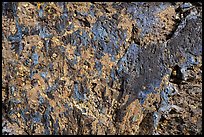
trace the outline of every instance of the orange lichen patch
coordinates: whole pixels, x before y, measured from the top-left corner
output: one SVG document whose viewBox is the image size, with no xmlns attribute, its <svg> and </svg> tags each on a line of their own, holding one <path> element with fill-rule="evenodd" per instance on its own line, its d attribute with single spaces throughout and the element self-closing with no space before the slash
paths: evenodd
<svg viewBox="0 0 204 137">
<path fill-rule="evenodd" d="M 147 34 L 142 38 L 140 42 L 142 46 L 143 45 L 146 45 L 152 43 L 162 43 L 166 40 L 166 36 L 170 34 L 174 28 L 175 26 L 175 22 L 176 24 L 175 19 L 176 15 L 175 8 L 171 6 L 169 7 L 164 10 L 160 12 L 155 14 L 155 17 L 160 19 L 160 21 L 159 23 L 154 25 L 153 28 L 152 32 Z"/>
<path fill-rule="evenodd" d="M 29 69 L 26 67 L 22 65 L 16 65 L 20 67 L 19 68 L 17 72 L 17 76 L 16 81 L 18 86 L 19 85 L 21 87 L 25 85 L 25 76 L 28 75 L 29 75 Z"/>
<path fill-rule="evenodd" d="M 40 89 L 45 90 L 47 85 L 44 81 L 44 79 L 39 75 L 41 74 L 34 74 L 32 78 L 38 80 L 38 85 L 42 88 Z"/>
<path fill-rule="evenodd" d="M 98 2 L 99 3 L 95 2 L 97 3 L 96 6 L 96 7 L 101 10 L 97 10 L 96 10 L 95 14 L 97 18 L 98 17 L 106 15 L 104 16 L 111 18 L 112 15 L 117 13 L 117 11 L 114 7 L 113 9 L 112 5 L 114 3 L 110 2 L 105 2 L 102 4 Z M 105 12 L 107 14 L 104 14 L 104 12 L 105 11 L 100 9 L 105 9 L 104 8 L 108 11 L 110 12 Z M 103 5 L 104 3 L 105 5 L 106 6 Z"/>
<path fill-rule="evenodd" d="M 99 119 L 99 120 L 103 125 L 108 126 L 108 122 L 106 121 L 108 121 L 108 117 L 107 117 L 104 115 L 100 114 Z"/>
<path fill-rule="evenodd" d="M 149 93 L 151 94 L 148 94 L 146 99 L 143 105 L 142 106 L 146 109 L 144 110 L 149 110 L 150 112 L 157 111 L 157 110 L 156 106 L 152 105 L 156 103 L 153 102 L 155 102 L 159 103 L 160 101 L 160 95 L 159 94 L 155 94 Z"/>
<path fill-rule="evenodd" d="M 104 13 L 99 10 L 96 10 L 95 15 L 96 17 L 100 17 L 104 15 Z"/>
<path fill-rule="evenodd" d="M 36 18 L 37 20 L 36 14 L 37 16 L 36 8 L 35 6 L 28 2 L 19 2 L 17 13 L 19 18 L 19 23 L 21 24 L 25 24 L 31 27 L 34 27 L 36 24 Z"/>
<path fill-rule="evenodd" d="M 63 88 L 65 89 L 61 91 L 61 95 L 58 96 L 61 98 L 62 98 L 62 100 L 70 97 L 71 95 L 71 89 L 69 89 L 66 87 Z"/>
<path fill-rule="evenodd" d="M 9 22 L 12 24 L 9 25 L 9 29 L 12 35 L 14 35 L 17 31 L 15 22 Z"/>
<path fill-rule="evenodd" d="M 63 38 L 63 36 L 67 37 L 65 36 L 70 35 L 74 32 L 73 28 L 72 30 L 69 30 L 65 31 L 65 32 L 62 36 Z M 68 22 L 71 24 L 73 22 Z"/>
<path fill-rule="evenodd" d="M 174 18 L 175 20 L 176 11 L 175 13 L 175 8 L 171 6 L 167 8 L 159 13 L 156 14 L 156 17 L 157 15 L 160 19 L 162 23 L 163 21 L 165 30 L 170 32 L 170 30 L 171 32 L 175 23 Z"/>
<path fill-rule="evenodd" d="M 142 110 L 142 106 L 140 105 L 139 100 L 136 100 L 130 104 L 127 108 L 127 110 L 126 114 L 123 119 L 123 121 L 120 125 L 121 132 L 125 134 L 129 133 L 130 134 L 134 134 L 138 132 L 139 128 L 139 124 L 141 123 L 143 116 Z"/>
<path fill-rule="evenodd" d="M 34 35 L 25 37 L 24 36 L 25 46 L 26 51 L 27 49 L 30 50 L 32 46 L 37 46 L 38 49 L 41 49 L 39 48 L 43 46 L 42 43 L 41 38 L 37 35 Z"/>
<path fill-rule="evenodd" d="M 77 20 L 81 17 L 76 17 L 76 14 L 73 12 L 76 11 L 82 13 L 88 13 L 91 3 L 89 2 L 83 3 L 85 2 L 70 2 L 70 4 L 67 4 L 67 8 L 70 12 L 70 14 L 72 14 L 74 18 L 73 17 L 72 21 L 69 22 L 69 24 L 73 23 L 74 25 L 74 29 L 66 32 L 66 33 L 71 32 L 71 33 L 78 30 L 79 29 L 83 28 L 84 29 L 88 31 L 90 31 L 90 28 L 82 26 L 81 25 L 79 20 Z M 91 22 L 89 23 L 94 23 L 95 21 L 95 19 L 91 17 L 89 16 L 91 15 L 86 15 L 87 20 Z"/>
<path fill-rule="evenodd" d="M 9 136 L 10 135 L 12 134 L 15 135 L 25 135 L 24 128 L 22 125 L 20 126 L 16 123 L 12 122 L 14 123 L 12 123 L 8 121 L 9 122 L 5 122 L 7 123 L 6 126 L 7 124 L 6 130 L 10 132 Z M 17 116 L 15 116 L 14 119 L 17 119 Z"/>
<path fill-rule="evenodd" d="M 39 3 L 41 2 L 37 2 L 37 9 L 39 10 L 41 7 L 42 3 L 43 3 L 45 2 Z"/>
<path fill-rule="evenodd" d="M 122 28 L 123 30 L 127 30 L 127 36 L 126 40 L 127 42 L 130 38 L 132 33 L 132 24 L 135 24 L 135 21 L 130 18 L 129 14 L 127 14 L 126 15 L 125 10 L 124 8 L 121 12 L 121 16 L 119 16 L 119 19 L 120 21 L 118 25 L 118 28 Z"/>
<path fill-rule="evenodd" d="M 140 40 L 141 45 L 147 45 L 153 43 L 163 43 L 166 39 L 166 35 L 170 33 L 168 32 L 166 33 L 165 31 L 163 34 L 163 30 L 159 31 L 160 32 L 156 31 L 159 33 L 149 33 L 144 36 L 141 40 L 141 42 Z M 158 30 L 160 29 L 158 28 L 157 28 Z"/>
<path fill-rule="evenodd" d="M 22 73 L 25 72 L 29 72 L 29 71 L 28 67 L 27 67 L 22 64 L 18 64 L 18 68 L 20 69 L 18 69 L 21 76 L 23 76 Z"/>
<path fill-rule="evenodd" d="M 94 54 L 92 48 L 87 48 L 89 49 L 82 49 L 81 52 L 81 57 L 77 58 L 78 60 L 77 66 L 76 64 L 75 67 L 76 68 L 78 72 L 78 76 L 80 76 L 76 79 L 80 80 L 85 79 L 83 78 L 92 79 L 94 75 L 95 75 L 97 71 L 94 68 L 95 63 Z"/>
<path fill-rule="evenodd" d="M 120 104 L 121 106 L 125 105 L 130 97 L 130 95 L 126 95 L 120 100 Z"/>
<path fill-rule="evenodd" d="M 68 43 L 66 50 L 66 54 L 69 59 L 74 59 L 74 54 L 76 47 L 77 46 L 72 46 L 69 44 Z"/>
<path fill-rule="evenodd" d="M 118 81 L 116 79 L 113 83 L 113 85 L 111 89 L 113 92 L 113 98 L 116 99 L 118 98 L 119 94 L 119 90 L 120 86 Z"/>
<path fill-rule="evenodd" d="M 196 124 L 198 121 L 199 120 L 197 116 L 193 116 L 192 118 L 191 116 L 191 122 L 194 124 Z"/>
<path fill-rule="evenodd" d="M 62 12 L 63 14 L 63 8 L 57 6 L 59 5 L 55 4 L 57 3 L 52 2 L 48 3 L 48 5 L 46 5 L 46 7 L 44 9 L 47 13 L 51 15 L 52 14 L 54 14 L 54 16 L 60 16 L 61 14 Z"/>
<path fill-rule="evenodd" d="M 6 37 L 7 37 L 12 34 L 13 36 L 15 34 L 17 30 L 16 27 L 15 21 L 10 19 L 10 21 L 6 16 L 2 16 L 2 31 Z"/>
<path fill-rule="evenodd" d="M 154 33 L 149 33 L 144 36 L 141 40 L 140 43 L 142 45 L 147 45 L 153 43 L 162 43 L 166 40 L 166 36 L 172 32 L 170 31 L 165 30 L 160 26 L 155 27 L 156 29 Z"/>
<path fill-rule="evenodd" d="M 116 66 L 116 63 L 112 61 L 111 60 L 110 56 L 107 54 L 105 54 L 101 59 L 101 61 L 100 59 L 102 66 L 103 64 L 102 71 L 102 78 L 106 78 L 106 76 L 109 76 L 110 72 L 112 68 L 112 67 Z"/>
<path fill-rule="evenodd" d="M 31 101 L 35 102 L 39 101 L 37 100 L 38 94 L 38 93 L 40 89 L 39 87 L 34 87 L 36 88 L 32 88 L 29 92 L 28 90 L 28 96 Z"/>
<path fill-rule="evenodd" d="M 82 79 L 87 78 L 85 77 L 89 75 L 87 69 L 83 68 L 82 68 L 80 69 L 79 69 L 78 73 L 79 71 L 78 75 L 77 80 L 82 81 Z"/>
<path fill-rule="evenodd" d="M 61 45 L 65 45 L 64 44 L 60 39 L 59 41 L 59 37 L 53 37 L 51 40 L 53 44 L 53 46 Z"/>
<path fill-rule="evenodd" d="M 5 88 L 2 88 L 2 101 L 5 101 L 6 97 L 6 92 Z"/>
<path fill-rule="evenodd" d="M 74 29 L 70 32 L 74 32 L 82 28 L 83 28 L 80 23 L 79 20 L 74 18 L 72 21 L 72 22 L 74 26 Z"/>
<path fill-rule="evenodd" d="M 59 124 L 61 129 L 59 130 L 65 129 L 67 125 L 67 124 L 64 123 L 69 123 L 68 118 L 65 118 L 63 117 L 59 119 Z M 61 131 L 60 130 L 60 132 L 61 132 Z"/>
<path fill-rule="evenodd" d="M 11 43 L 9 41 L 5 40 L 2 39 L 2 53 L 7 52 L 10 52 L 12 55 L 11 44 L 10 46 Z M 3 52 L 3 51 L 4 51 L 5 52 Z"/>
<path fill-rule="evenodd" d="M 93 18 L 89 13 L 86 18 L 89 22 L 90 24 L 94 24 L 96 22 L 96 18 Z"/>
<path fill-rule="evenodd" d="M 38 56 L 39 56 L 38 60 L 41 66 L 47 65 L 48 60 L 45 55 L 41 52 L 37 52 L 39 53 Z"/>
<path fill-rule="evenodd" d="M 113 3 L 111 2 L 106 2 L 104 3 L 108 6 L 106 8 L 110 11 L 112 12 L 106 14 L 111 16 L 112 16 L 112 15 L 117 13 L 118 11 L 114 8 L 112 6 Z"/>
<path fill-rule="evenodd" d="M 14 80 L 16 80 L 16 85 L 21 87 L 22 85 L 23 87 L 24 82 L 22 77 L 20 77 L 22 78 L 18 77 Z"/>
<path fill-rule="evenodd" d="M 115 135 L 116 134 L 116 130 L 117 130 L 115 127 L 113 122 L 109 122 L 108 124 L 108 128 L 107 126 L 108 130 L 110 130 L 109 135 Z M 111 121 L 110 119 L 109 121 Z"/>
<path fill-rule="evenodd" d="M 160 38 L 158 37 L 156 38 L 155 39 L 155 34 L 151 34 L 149 33 L 145 35 L 141 41 L 141 43 L 142 45 L 149 44 L 153 42 L 156 42 L 156 39 Z M 160 37 L 161 38 L 161 35 Z M 163 36 L 163 38 L 164 38 L 164 37 Z"/>
<path fill-rule="evenodd" d="M 98 120 L 96 120 L 92 122 L 92 130 L 95 131 L 96 131 Z M 95 132 L 95 134 L 96 134 L 96 133 Z"/>
<path fill-rule="evenodd" d="M 126 42 L 125 44 L 125 40 L 120 46 L 119 49 L 120 47 L 120 51 L 115 57 L 115 62 L 118 62 L 124 55 L 129 47 L 130 44 L 126 41 Z M 127 38 L 127 40 L 128 40 L 128 39 Z"/>
<path fill-rule="evenodd" d="M 106 91 L 104 95 L 105 96 L 110 97 L 111 95 L 111 89 L 108 87 L 106 87 Z"/>
<path fill-rule="evenodd" d="M 66 80 L 65 86 L 68 87 L 64 89 L 68 92 L 67 94 L 69 95 L 67 97 L 66 94 L 64 94 L 66 95 L 61 97 L 65 98 L 69 97 L 72 91 L 74 85 L 74 81 L 70 80 L 70 78 L 66 78 L 65 80 Z"/>
<path fill-rule="evenodd" d="M 90 9 L 91 3 L 89 2 L 72 2 L 73 8 L 77 11 L 83 13 L 88 13 L 89 9 Z"/>
<path fill-rule="evenodd" d="M 87 60 L 91 58 L 94 58 L 94 49 L 90 47 L 88 49 L 84 50 L 81 51 L 81 58 L 85 60 Z"/>
<path fill-rule="evenodd" d="M 26 83 L 22 88 L 22 90 L 30 91 L 31 87 L 31 85 L 30 81 L 26 81 L 25 83 Z"/>
<path fill-rule="evenodd" d="M 46 16 L 46 21 L 47 19 L 50 23 L 47 24 L 47 26 L 49 29 L 50 33 L 54 35 L 55 36 L 57 36 L 58 35 L 56 29 L 54 29 L 56 24 L 56 23 L 60 22 L 60 17 L 63 12 L 63 10 L 62 12 L 63 8 L 57 6 L 57 4 L 56 4 L 52 2 L 53 3 L 47 3 L 47 5 L 42 8 L 45 18 Z"/>
<path fill-rule="evenodd" d="M 38 123 L 40 124 L 37 124 L 35 128 L 36 128 L 35 131 L 34 135 L 42 135 L 43 131 L 44 133 L 44 128 L 43 123 Z"/>
<path fill-rule="evenodd" d="M 69 71 L 68 72 L 68 67 L 67 63 L 64 63 L 63 70 L 64 76 L 67 76 Z M 64 80 L 67 78 L 65 77 L 60 78 L 63 80 Z"/>
<path fill-rule="evenodd" d="M 101 92 L 103 91 L 104 87 L 105 86 L 107 86 L 103 83 L 101 83 L 100 79 L 98 79 L 93 82 L 99 83 L 101 84 L 97 84 L 95 88 L 94 87 L 94 91 L 91 91 L 95 93 L 97 97 L 101 98 Z M 97 82 L 97 81 L 98 81 L 99 82 Z"/>
<path fill-rule="evenodd" d="M 116 60 L 117 63 L 123 56 L 124 56 L 126 52 L 129 47 L 130 44 L 128 43 L 126 43 L 125 46 L 122 46 L 121 44 L 120 48 L 120 52 L 115 56 Z"/>
<path fill-rule="evenodd" d="M 49 99 L 49 102 L 51 107 L 56 108 L 56 100 Z"/>
<path fill-rule="evenodd" d="M 38 101 L 38 93 L 40 90 L 40 89 L 38 86 L 33 88 L 29 91 L 27 91 L 28 100 L 28 104 L 31 106 L 33 107 L 31 108 L 37 109 L 39 104 Z"/>
<path fill-rule="evenodd" d="M 116 65 L 115 62 L 111 61 L 111 59 L 109 55 L 107 54 L 105 54 L 101 59 L 101 61 L 102 65 L 106 67 L 107 68 L 111 68 Z"/>
<path fill-rule="evenodd" d="M 5 60 L 4 59 L 6 65 L 8 62 L 14 60 L 12 59 L 17 59 L 15 55 L 15 52 L 12 51 L 10 46 L 8 42 L 5 43 L 5 45 L 3 41 L 2 44 L 2 48 L 3 46 L 2 52 L 2 56 Z M 3 62 L 2 65 L 4 65 Z"/>
</svg>

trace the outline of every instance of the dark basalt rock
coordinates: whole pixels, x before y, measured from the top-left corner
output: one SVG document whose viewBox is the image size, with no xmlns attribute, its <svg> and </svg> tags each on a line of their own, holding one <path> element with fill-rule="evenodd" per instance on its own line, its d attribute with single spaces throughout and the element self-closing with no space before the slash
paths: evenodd
<svg viewBox="0 0 204 137">
<path fill-rule="evenodd" d="M 202 26 L 202 3 L 196 2 L 191 3 L 165 2 L 146 2 L 86 3 L 59 2 L 55 3 L 45 2 L 41 3 L 37 2 L 24 3 L 2 2 L 2 9 L 2 110 L 2 117 L 6 124 L 2 124 L 2 134 L 24 134 L 33 135 L 38 134 L 53 135 L 100 134 L 171 134 L 202 134 L 202 103 L 201 93 L 202 77 Z"/>
</svg>

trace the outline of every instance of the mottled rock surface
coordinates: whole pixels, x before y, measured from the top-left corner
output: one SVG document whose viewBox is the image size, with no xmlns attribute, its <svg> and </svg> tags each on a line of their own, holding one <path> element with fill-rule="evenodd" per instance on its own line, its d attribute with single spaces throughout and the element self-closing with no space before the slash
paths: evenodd
<svg viewBox="0 0 204 137">
<path fill-rule="evenodd" d="M 131 2 L 127 3 L 113 2 L 46 2 L 41 3 L 35 2 L 2 2 L 2 134 L 47 135 L 83 135 L 87 134 L 100 135 L 153 135 L 157 134 L 164 135 L 195 135 L 202 134 L 202 18 L 202 2 Z"/>
</svg>

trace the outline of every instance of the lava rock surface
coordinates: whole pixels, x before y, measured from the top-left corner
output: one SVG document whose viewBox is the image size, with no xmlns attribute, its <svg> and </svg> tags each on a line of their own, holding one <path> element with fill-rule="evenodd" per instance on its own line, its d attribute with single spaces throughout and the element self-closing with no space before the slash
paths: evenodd
<svg viewBox="0 0 204 137">
<path fill-rule="evenodd" d="M 19 2 L 2 2 L 2 134 L 45 135 L 156 135 L 198 135 L 202 134 L 202 27 L 202 3 L 197 2 L 114 2 Z"/>
</svg>

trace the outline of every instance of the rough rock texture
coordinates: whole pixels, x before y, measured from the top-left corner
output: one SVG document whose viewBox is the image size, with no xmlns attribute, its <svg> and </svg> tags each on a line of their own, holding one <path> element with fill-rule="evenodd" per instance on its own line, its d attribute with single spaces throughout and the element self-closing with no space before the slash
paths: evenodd
<svg viewBox="0 0 204 137">
<path fill-rule="evenodd" d="M 2 2 L 2 134 L 17 134 L 34 135 L 45 134 L 76 135 L 87 134 L 127 135 L 180 134 L 191 135 L 202 134 L 202 20 L 202 3 L 174 2 L 137 2 L 125 3 L 117 2 L 113 3 L 99 2 L 86 3 L 74 2 L 45 2 L 41 3 L 35 2 Z"/>
</svg>

